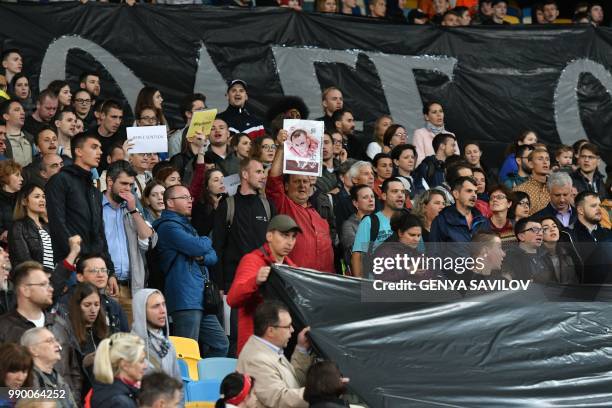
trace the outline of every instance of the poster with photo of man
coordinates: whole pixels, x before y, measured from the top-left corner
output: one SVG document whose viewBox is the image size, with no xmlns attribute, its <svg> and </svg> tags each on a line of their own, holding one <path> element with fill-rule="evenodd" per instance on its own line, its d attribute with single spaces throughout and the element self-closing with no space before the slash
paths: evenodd
<svg viewBox="0 0 612 408">
<path fill-rule="evenodd" d="M 322 176 L 322 152 L 324 128 L 324 121 L 318 121 L 290 119 L 285 119 L 283 123 L 283 129 L 289 133 L 283 147 L 284 151 L 283 172 L 286 174 L 295 174 L 313 176 Z"/>
</svg>

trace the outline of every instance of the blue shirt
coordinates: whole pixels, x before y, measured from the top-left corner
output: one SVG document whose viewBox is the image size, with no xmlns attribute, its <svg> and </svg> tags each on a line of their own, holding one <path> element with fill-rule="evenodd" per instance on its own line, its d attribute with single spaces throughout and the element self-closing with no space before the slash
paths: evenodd
<svg viewBox="0 0 612 408">
<path fill-rule="evenodd" d="M 130 269 L 128 250 L 127 238 L 123 219 L 124 215 L 124 210 L 127 204 L 124 202 L 117 208 L 114 209 L 104 194 L 102 200 L 104 228 L 109 252 L 115 268 L 115 273 L 117 280 L 124 281 L 129 279 L 129 267 Z"/>
<path fill-rule="evenodd" d="M 367 252 L 369 247 L 370 239 L 371 220 L 369 216 L 365 216 L 361 221 L 357 230 L 352 250 L 352 252 Z M 393 232 L 390 225 L 390 219 L 385 216 L 381 211 L 375 213 L 379 220 L 379 231 L 374 243 L 373 249 L 374 249 L 388 238 Z"/>
</svg>

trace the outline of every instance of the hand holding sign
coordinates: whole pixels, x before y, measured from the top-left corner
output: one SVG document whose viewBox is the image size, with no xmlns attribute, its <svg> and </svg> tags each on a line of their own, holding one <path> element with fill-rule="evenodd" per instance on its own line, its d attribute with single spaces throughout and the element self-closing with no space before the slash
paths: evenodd
<svg viewBox="0 0 612 408">
<path fill-rule="evenodd" d="M 127 133 L 128 145 L 132 144 L 134 145 L 128 149 L 130 154 L 139 153 L 160 153 L 168 151 L 168 143 L 166 126 L 144 126 L 142 127 L 129 127 L 126 129 Z"/>
<path fill-rule="evenodd" d="M 211 109 L 209 110 L 197 111 L 193 113 L 190 125 L 186 135 L 186 139 L 190 142 L 196 137 L 196 133 L 199 133 L 205 137 L 206 137 L 210 134 L 213 122 L 217 114 L 217 109 Z"/>
</svg>

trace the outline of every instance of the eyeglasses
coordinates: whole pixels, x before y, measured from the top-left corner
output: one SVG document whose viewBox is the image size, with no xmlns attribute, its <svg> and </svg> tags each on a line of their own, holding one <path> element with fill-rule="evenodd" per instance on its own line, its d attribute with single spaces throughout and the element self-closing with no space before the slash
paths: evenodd
<svg viewBox="0 0 612 408">
<path fill-rule="evenodd" d="M 507 198 L 506 195 L 502 194 L 495 194 L 497 195 L 492 195 L 489 197 L 493 200 L 505 200 Z"/>
<path fill-rule="evenodd" d="M 516 205 L 526 207 L 530 207 L 530 205 L 529 201 L 524 200 L 517 203 L 519 204 Z"/>
<path fill-rule="evenodd" d="M 74 102 L 80 104 L 89 104 L 93 101 L 91 99 L 87 99 L 78 98 L 74 99 Z"/>
<path fill-rule="evenodd" d="M 334 140 L 333 143 L 335 145 L 341 145 L 343 144 L 342 140 Z"/>
<path fill-rule="evenodd" d="M 97 274 L 107 275 L 109 273 L 109 269 L 105 268 L 92 268 L 85 271 L 87 272 Z"/>
<path fill-rule="evenodd" d="M 275 145 L 262 145 L 262 150 L 273 151 L 277 149 L 277 146 Z"/>
<path fill-rule="evenodd" d="M 293 326 L 294 325 L 290 324 L 285 326 L 278 325 L 274 325 L 271 327 L 278 328 L 289 329 L 293 327 Z"/>
<path fill-rule="evenodd" d="M 43 288 L 52 288 L 52 286 L 50 282 L 44 282 L 42 283 L 29 283 L 24 285 L 27 286 L 37 286 Z"/>
<path fill-rule="evenodd" d="M 157 118 L 156 117 L 144 116 L 139 118 L 141 119 L 140 120 L 144 122 L 157 122 Z"/>
<path fill-rule="evenodd" d="M 181 199 L 189 201 L 193 201 L 194 198 L 191 196 L 186 195 L 184 196 L 171 197 L 168 199 Z"/>
<path fill-rule="evenodd" d="M 539 227 L 530 227 L 532 228 L 528 228 L 522 231 L 523 233 L 526 232 L 530 231 L 536 234 L 538 234 L 543 232 L 543 228 Z"/>
<path fill-rule="evenodd" d="M 579 158 L 586 160 L 596 160 L 598 157 L 599 156 L 589 155 L 580 155 Z"/>
<path fill-rule="evenodd" d="M 54 337 L 52 337 L 45 340 L 39 342 L 34 344 L 40 344 L 44 343 L 51 344 L 59 344 L 59 341 Z"/>
</svg>

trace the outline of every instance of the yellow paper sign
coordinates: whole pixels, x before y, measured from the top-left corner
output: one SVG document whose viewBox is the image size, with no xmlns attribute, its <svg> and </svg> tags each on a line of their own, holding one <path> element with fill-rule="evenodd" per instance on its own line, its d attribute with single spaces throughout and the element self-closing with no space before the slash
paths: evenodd
<svg viewBox="0 0 612 408">
<path fill-rule="evenodd" d="M 187 140 L 191 142 L 195 136 L 196 132 L 200 132 L 206 136 L 210 134 L 213 122 L 217 114 L 217 109 L 209 109 L 211 110 L 206 110 L 194 112 L 191 121 L 186 137 Z"/>
</svg>

